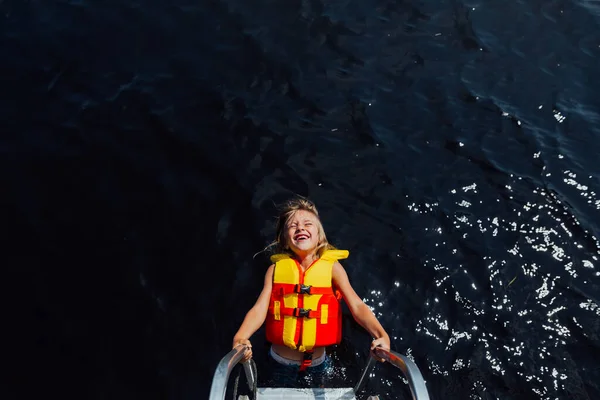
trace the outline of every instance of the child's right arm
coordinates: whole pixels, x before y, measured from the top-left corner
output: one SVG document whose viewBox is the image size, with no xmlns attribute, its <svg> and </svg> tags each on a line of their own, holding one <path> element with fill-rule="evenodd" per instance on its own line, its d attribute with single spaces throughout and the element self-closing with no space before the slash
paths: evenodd
<svg viewBox="0 0 600 400">
<path fill-rule="evenodd" d="M 273 277 L 274 265 L 271 265 L 268 269 L 265 275 L 264 284 L 262 291 L 253 307 L 248 311 L 241 325 L 233 339 L 233 348 L 240 344 L 245 344 L 251 347 L 249 339 L 262 325 L 266 319 L 271 293 Z M 244 355 L 243 363 L 252 357 L 252 352 L 250 348 Z"/>
</svg>

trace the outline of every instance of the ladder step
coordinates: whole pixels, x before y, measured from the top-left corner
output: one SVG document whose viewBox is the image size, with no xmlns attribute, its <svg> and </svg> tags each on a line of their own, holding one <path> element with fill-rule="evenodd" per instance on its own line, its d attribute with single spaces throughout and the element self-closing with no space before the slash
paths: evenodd
<svg viewBox="0 0 600 400">
<path fill-rule="evenodd" d="M 356 400 L 355 394 L 353 388 L 269 388 L 257 388 L 257 400 Z"/>
</svg>

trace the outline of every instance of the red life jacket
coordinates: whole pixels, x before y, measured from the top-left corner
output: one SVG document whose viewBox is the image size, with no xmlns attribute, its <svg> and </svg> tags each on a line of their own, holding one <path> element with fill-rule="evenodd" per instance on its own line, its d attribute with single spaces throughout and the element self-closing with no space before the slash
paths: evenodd
<svg viewBox="0 0 600 400">
<path fill-rule="evenodd" d="M 326 250 L 319 259 L 310 266 L 304 272 L 298 262 L 286 254 L 278 254 L 270 257 L 275 264 L 273 276 L 273 283 L 269 307 L 266 319 L 266 335 L 269 342 L 286 346 L 301 352 L 312 352 L 313 348 L 337 344 L 341 342 L 341 293 L 332 288 L 332 270 L 334 262 L 348 257 L 349 252 L 345 250 Z"/>
</svg>

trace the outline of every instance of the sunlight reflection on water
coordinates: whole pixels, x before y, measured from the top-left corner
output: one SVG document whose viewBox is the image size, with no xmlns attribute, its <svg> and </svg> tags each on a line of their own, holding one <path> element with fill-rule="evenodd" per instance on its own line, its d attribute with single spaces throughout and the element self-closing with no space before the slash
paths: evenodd
<svg viewBox="0 0 600 400">
<path fill-rule="evenodd" d="M 436 271 L 434 282 L 435 290 L 430 291 L 423 307 L 429 312 L 417 323 L 416 332 L 435 341 L 436 354 L 456 354 L 458 350 L 482 344 L 487 368 L 504 377 L 508 370 L 532 384 L 533 391 L 545 399 L 558 398 L 556 394 L 565 392 L 570 379 L 578 379 L 577 372 L 562 362 L 573 338 L 572 329 L 585 330 L 572 313 L 574 306 L 584 311 L 580 318 L 588 319 L 600 316 L 600 308 L 593 299 L 583 301 L 565 300 L 565 293 L 570 291 L 569 281 L 578 277 L 579 293 L 591 279 L 600 275 L 596 268 L 599 241 L 585 229 L 575 237 L 571 229 L 580 224 L 552 191 L 538 187 L 530 188 L 530 195 L 523 194 L 521 177 L 510 177 L 522 187 L 516 192 L 511 184 L 505 187 L 513 208 L 503 217 L 464 212 L 473 205 L 491 200 L 479 196 L 478 182 L 450 190 L 448 196 L 454 197 L 455 212 L 447 217 L 452 221 L 452 234 L 467 242 L 471 238 L 484 242 L 500 238 L 505 245 L 504 256 L 481 256 L 480 263 L 448 262 L 465 250 L 453 246 L 447 240 L 448 228 L 426 222 L 422 223 L 424 235 L 434 239 L 429 245 L 438 249 L 436 256 L 425 259 L 423 265 Z M 473 368 L 473 360 L 467 355 L 450 360 L 440 357 L 429 356 L 427 368 L 434 374 L 448 376 L 450 372 Z M 580 196 L 597 207 L 599 203 L 597 195 L 586 181 L 593 177 L 578 179 L 571 171 L 564 171 L 564 182 L 578 191 Z M 385 296 L 380 291 L 372 291 L 365 300 L 380 318 L 386 314 Z M 409 204 L 407 209 L 418 215 L 439 216 L 439 202 Z M 480 399 L 487 382 L 480 381 L 474 384 L 471 398 Z M 554 262 L 543 262 L 535 253 L 549 255 Z M 483 274 L 473 268 L 486 268 L 487 283 L 479 278 Z M 446 318 L 448 309 L 452 310 L 453 320 Z M 476 368 L 485 368 L 484 364 L 478 363 Z M 383 380 L 382 384 L 390 386 L 389 381 Z"/>
</svg>

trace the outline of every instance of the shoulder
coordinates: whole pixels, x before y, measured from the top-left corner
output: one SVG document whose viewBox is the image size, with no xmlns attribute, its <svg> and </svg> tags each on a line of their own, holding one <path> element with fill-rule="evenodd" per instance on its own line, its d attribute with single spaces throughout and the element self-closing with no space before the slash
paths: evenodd
<svg viewBox="0 0 600 400">
<path fill-rule="evenodd" d="M 275 266 L 275 264 L 271 264 L 268 268 L 265 274 L 265 278 L 272 277 L 274 272 Z"/>
<path fill-rule="evenodd" d="M 332 276 L 335 281 L 347 281 L 348 277 L 346 272 L 344 268 L 339 261 L 335 261 L 333 264 L 332 272 Z"/>
<path fill-rule="evenodd" d="M 335 262 L 333 266 L 332 275 L 332 282 L 341 292 L 347 304 L 351 307 L 357 306 L 362 301 L 355 291 L 343 266 L 339 262 Z"/>
<path fill-rule="evenodd" d="M 272 264 L 267 270 L 264 277 L 263 286 L 263 291 L 270 293 L 273 284 L 274 270 L 274 264 Z"/>
</svg>

